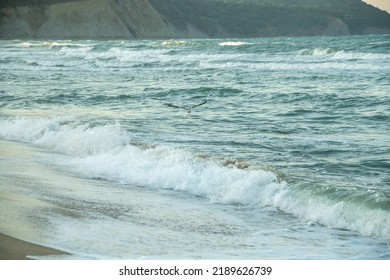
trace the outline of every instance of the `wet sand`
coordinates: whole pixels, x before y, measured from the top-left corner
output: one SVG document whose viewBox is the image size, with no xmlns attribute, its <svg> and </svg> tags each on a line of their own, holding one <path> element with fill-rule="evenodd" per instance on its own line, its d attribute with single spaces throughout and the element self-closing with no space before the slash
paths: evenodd
<svg viewBox="0 0 390 280">
<path fill-rule="evenodd" d="M 13 190 L 22 186 L 27 182 L 31 183 L 33 178 L 24 174 L 42 174 L 42 170 L 35 170 L 31 171 L 33 165 L 28 161 L 34 154 L 34 150 L 22 144 L 9 141 L 0 140 L 0 213 L 2 214 L 0 218 L 0 260 L 21 260 L 32 259 L 36 256 L 63 255 L 67 253 L 54 249 L 25 241 L 19 238 L 35 240 L 40 240 L 40 231 L 44 231 L 45 227 L 35 229 L 31 224 L 31 219 L 25 214 L 35 207 L 41 207 L 46 205 L 46 204 L 25 194 L 16 194 Z M 27 176 L 22 180 L 23 176 Z M 25 210 L 24 206 L 28 206 Z"/>
<path fill-rule="evenodd" d="M 23 260 L 34 259 L 34 256 L 63 255 L 68 253 L 35 244 L 18 239 L 0 233 L 0 260 Z"/>
</svg>

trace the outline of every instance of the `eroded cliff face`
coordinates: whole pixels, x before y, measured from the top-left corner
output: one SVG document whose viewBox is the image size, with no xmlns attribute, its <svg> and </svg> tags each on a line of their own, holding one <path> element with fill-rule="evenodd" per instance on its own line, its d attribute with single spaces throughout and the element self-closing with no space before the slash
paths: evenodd
<svg viewBox="0 0 390 280">
<path fill-rule="evenodd" d="M 195 30 L 178 30 L 172 25 L 167 22 L 150 4 L 147 0 L 80 0 L 82 1 L 60 3 L 51 5 L 18 7 L 8 7 L 1 10 L 3 15 L 0 24 L 0 38 L 32 38 L 43 39 L 47 38 L 56 39 L 89 39 L 134 38 L 164 38 L 187 37 L 195 36 L 202 37 L 202 33 Z"/>
<path fill-rule="evenodd" d="M 267 37 L 282 36 L 310 36 L 364 34 L 390 34 L 390 15 L 378 11 L 360 3 L 359 0 L 353 0 L 356 6 L 354 10 L 349 8 L 350 0 L 334 0 L 331 6 L 319 6 L 317 10 L 301 9 L 300 6 L 288 5 L 289 1 L 285 0 L 287 5 L 279 6 L 268 1 L 264 4 L 250 1 L 239 5 L 234 1 L 188 0 L 0 0 L 0 38 L 7 39 L 86 39 L 185 38 Z M 303 5 L 306 1 L 295 1 Z M 339 8 L 337 3 L 341 3 Z"/>
<path fill-rule="evenodd" d="M 31 37 L 36 31 L 44 22 L 45 12 L 43 9 L 36 7 L 21 7 L 17 8 L 3 8 L 0 12 L 1 12 L 0 23 L 0 38 L 18 38 Z"/>
</svg>

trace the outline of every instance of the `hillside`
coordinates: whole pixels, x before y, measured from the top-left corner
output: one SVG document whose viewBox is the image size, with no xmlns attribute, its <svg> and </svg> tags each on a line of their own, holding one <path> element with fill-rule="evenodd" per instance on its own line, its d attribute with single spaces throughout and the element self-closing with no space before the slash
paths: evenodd
<svg viewBox="0 0 390 280">
<path fill-rule="evenodd" d="M 370 34 L 390 33 L 390 14 L 366 4 L 360 0 L 201 0 L 1 0 L 0 5 L 0 38 L 77 39 L 156 38 L 200 38 L 294 36 Z"/>
<path fill-rule="evenodd" d="M 10 0 L 2 3 L 3 7 L 0 11 L 0 38 L 27 38 L 50 39 L 117 39 L 172 37 L 178 34 L 183 35 L 182 32 L 178 31 L 173 27 L 157 12 L 153 8 L 147 0 L 51 0 L 37 1 Z"/>
<path fill-rule="evenodd" d="M 335 35 L 390 33 L 390 14 L 375 8 L 359 0 L 239 0 L 149 0 L 153 7 L 172 23 L 179 28 L 185 29 L 189 23 L 211 37 L 223 37 L 227 36 L 236 37 L 288 36 Z"/>
</svg>

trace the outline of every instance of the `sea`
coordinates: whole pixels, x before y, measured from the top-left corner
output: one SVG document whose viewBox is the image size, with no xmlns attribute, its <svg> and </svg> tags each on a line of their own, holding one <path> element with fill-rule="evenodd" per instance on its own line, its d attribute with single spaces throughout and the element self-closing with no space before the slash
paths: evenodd
<svg viewBox="0 0 390 280">
<path fill-rule="evenodd" d="M 234 39 L 153 40 L 0 40 L 0 150 L 16 156 L 1 156 L 0 232 L 42 245 L 66 251 L 71 255 L 55 257 L 61 259 L 236 259 L 371 260 L 390 259 L 390 35 L 370 36 Z"/>
</svg>

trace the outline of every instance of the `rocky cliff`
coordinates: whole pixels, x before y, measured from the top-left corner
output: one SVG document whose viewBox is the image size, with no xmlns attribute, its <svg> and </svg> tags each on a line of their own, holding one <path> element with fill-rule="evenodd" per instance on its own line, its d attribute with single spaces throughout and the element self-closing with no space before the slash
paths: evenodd
<svg viewBox="0 0 390 280">
<path fill-rule="evenodd" d="M 0 38 L 70 39 L 167 38 L 194 38 L 292 36 L 334 35 L 390 33 L 390 15 L 358 0 L 301 0 L 293 1 L 285 0 L 132 0 L 1 0 L 0 5 Z"/>
<path fill-rule="evenodd" d="M 32 5 L 24 6 L 21 4 L 17 6 L 10 4 L 1 9 L 2 15 L 0 18 L 0 38 L 41 38 L 64 39 L 86 39 L 91 38 L 95 39 L 132 38 L 164 38 L 183 37 L 202 36 L 202 33 L 198 31 L 194 28 L 186 30 L 178 30 L 161 16 L 150 4 L 147 0 L 81 0 L 77 1 L 64 1 L 61 3 Z"/>
<path fill-rule="evenodd" d="M 333 35 L 368 34 L 390 33 L 390 14 L 375 8 L 360 0 L 245 0 L 149 0 L 156 10 L 177 27 L 184 28 L 189 24 L 211 37 L 255 37 Z"/>
</svg>

